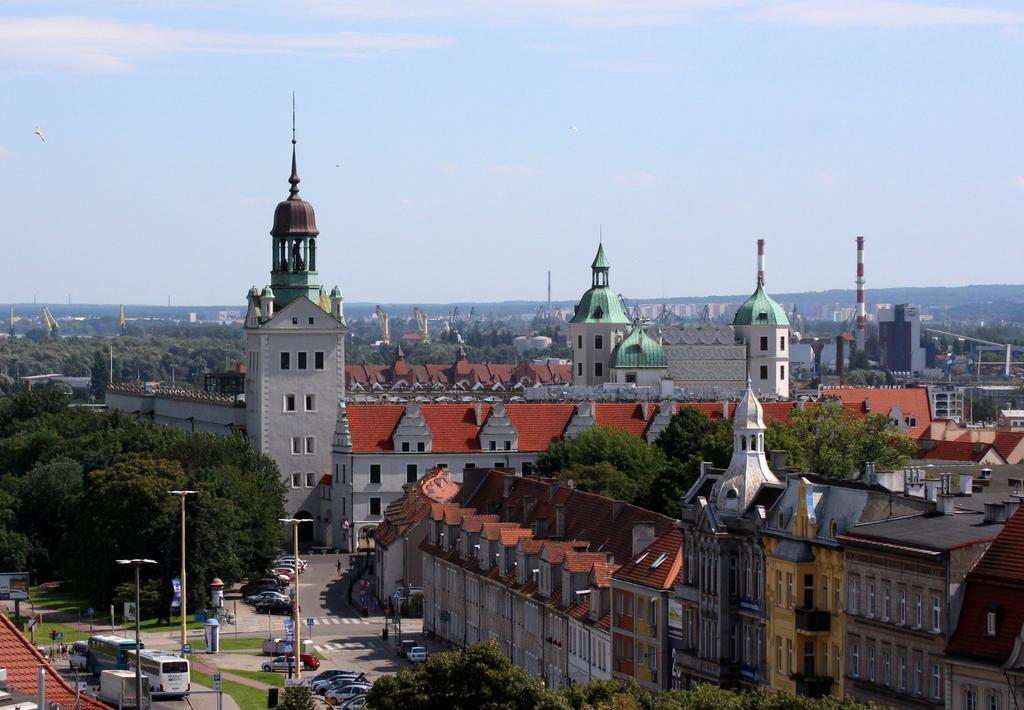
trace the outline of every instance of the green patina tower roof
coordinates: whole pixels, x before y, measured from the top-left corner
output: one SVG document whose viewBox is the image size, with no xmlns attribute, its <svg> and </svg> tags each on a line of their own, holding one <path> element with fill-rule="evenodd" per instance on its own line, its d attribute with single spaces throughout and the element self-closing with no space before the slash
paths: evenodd
<svg viewBox="0 0 1024 710">
<path fill-rule="evenodd" d="M 667 369 L 667 358 L 664 350 L 658 342 L 645 333 L 639 322 L 635 322 L 633 329 L 618 346 L 613 356 L 610 367 L 621 369 Z"/>
<path fill-rule="evenodd" d="M 758 282 L 757 288 L 751 297 L 739 307 L 733 322 L 734 326 L 755 326 L 759 325 L 789 327 L 789 322 L 784 309 L 765 292 L 762 284 Z"/>
<path fill-rule="evenodd" d="M 599 245 L 598 251 L 592 264 L 592 286 L 582 297 L 570 322 L 576 324 L 600 323 L 619 324 L 629 324 L 630 320 L 618 295 L 609 287 L 609 277 L 610 265 L 604 254 L 603 245 Z"/>
</svg>

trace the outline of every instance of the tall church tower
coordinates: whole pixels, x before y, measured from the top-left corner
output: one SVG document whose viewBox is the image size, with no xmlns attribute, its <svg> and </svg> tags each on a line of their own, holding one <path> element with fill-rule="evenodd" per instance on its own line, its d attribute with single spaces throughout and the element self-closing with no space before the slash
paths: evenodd
<svg viewBox="0 0 1024 710">
<path fill-rule="evenodd" d="M 755 292 L 738 309 L 733 322 L 735 333 L 746 345 L 748 374 L 753 383 L 753 387 L 764 396 L 788 397 L 790 392 L 789 381 L 789 322 L 784 309 L 767 294 L 764 287 L 763 243 L 759 247 L 759 268 Z"/>
<path fill-rule="evenodd" d="M 605 256 L 602 243 L 592 264 L 592 286 L 582 297 L 570 322 L 570 333 L 573 358 L 573 386 L 592 386 L 612 381 L 610 369 L 613 352 L 623 337 L 631 322 L 618 295 L 610 288 L 609 279 L 610 265 Z"/>
<path fill-rule="evenodd" d="M 328 501 L 322 501 L 318 486 L 330 482 L 332 441 L 338 403 L 344 400 L 344 340 L 346 329 L 341 292 L 336 286 L 328 295 L 319 284 L 316 266 L 318 233 L 313 206 L 299 197 L 293 112 L 292 156 L 289 197 L 277 206 L 273 220 L 271 283 L 260 292 L 254 286 L 250 289 L 244 329 L 247 343 L 246 398 L 246 429 L 254 449 L 275 459 L 287 490 L 286 508 L 290 516 L 314 519 L 314 525 L 299 526 L 300 538 L 331 545 L 331 513 Z"/>
</svg>

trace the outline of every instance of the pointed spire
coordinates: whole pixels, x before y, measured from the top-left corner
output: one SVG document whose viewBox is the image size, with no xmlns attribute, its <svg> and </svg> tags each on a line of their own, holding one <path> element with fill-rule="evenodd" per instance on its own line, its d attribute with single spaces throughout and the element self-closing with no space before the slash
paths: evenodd
<svg viewBox="0 0 1024 710">
<path fill-rule="evenodd" d="M 351 452 L 352 447 L 352 443 L 345 400 L 343 399 L 339 401 L 338 414 L 336 424 L 334 445 L 336 449 L 344 453 Z"/>
<path fill-rule="evenodd" d="M 293 91 L 293 104 L 292 117 L 293 121 L 292 154 L 291 174 L 288 181 L 291 186 L 289 191 L 290 195 L 289 199 L 299 199 L 299 187 L 300 179 L 297 173 L 296 148 L 296 131 L 295 108 L 295 94 Z"/>
</svg>

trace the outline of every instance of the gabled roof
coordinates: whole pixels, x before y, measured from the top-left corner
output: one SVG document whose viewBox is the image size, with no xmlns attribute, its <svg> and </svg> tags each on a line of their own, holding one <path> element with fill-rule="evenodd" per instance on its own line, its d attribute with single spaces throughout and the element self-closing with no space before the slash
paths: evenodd
<svg viewBox="0 0 1024 710">
<path fill-rule="evenodd" d="M 436 504 L 442 506 L 452 500 L 459 491 L 459 484 L 451 480 L 446 469 L 441 467 L 436 467 L 428 471 L 415 485 L 407 485 L 404 495 L 389 504 L 385 510 L 382 522 L 378 525 L 375 535 L 376 543 L 385 546 L 426 518 Z"/>
<path fill-rule="evenodd" d="M 916 424 L 909 427 L 908 435 L 915 439 L 928 429 L 932 419 L 928 391 L 923 387 L 892 388 L 848 387 L 835 387 L 821 389 L 822 396 L 833 397 L 852 407 L 855 412 L 861 415 L 868 413 L 887 415 L 895 408 L 899 408 L 905 418 L 914 417 Z"/>
<path fill-rule="evenodd" d="M 922 448 L 918 455 L 922 460 L 947 461 L 980 462 L 994 449 L 993 444 L 979 442 L 951 441 L 937 441 L 932 443 L 926 448 Z"/>
<path fill-rule="evenodd" d="M 1024 604 L 1019 603 L 1024 590 L 1024 514 L 1019 509 L 1008 521 L 999 535 L 966 578 L 966 592 L 957 627 L 946 649 L 947 655 L 961 656 L 986 660 L 1000 665 L 1008 659 L 1024 622 Z M 991 610 L 997 613 L 997 632 L 993 637 L 986 634 L 987 615 Z"/>
<path fill-rule="evenodd" d="M 1008 464 L 1016 464 L 1024 461 L 1024 432 L 996 432 L 994 436 L 993 446 L 1002 459 Z"/>
<path fill-rule="evenodd" d="M 38 669 L 44 666 L 46 675 L 45 688 L 47 702 L 58 703 L 64 708 L 75 708 L 75 692 L 57 671 L 33 646 L 29 639 L 24 636 L 4 613 L 0 613 L 0 667 L 7 669 L 7 684 L 22 692 L 35 695 L 38 687 Z M 79 700 L 80 710 L 110 710 L 108 706 L 82 693 Z"/>
<path fill-rule="evenodd" d="M 673 525 L 671 529 L 653 542 L 644 552 L 623 566 L 612 575 L 612 583 L 625 582 L 659 590 L 668 590 L 674 585 L 682 567 L 681 530 L 678 526 Z"/>
<path fill-rule="evenodd" d="M 434 453 L 463 452 L 473 450 L 480 450 L 479 431 L 473 406 L 451 406 L 444 404 L 423 404 L 421 410 L 432 435 L 432 449 Z M 490 405 L 483 405 L 485 417 L 490 411 Z"/>
<path fill-rule="evenodd" d="M 349 403 L 346 408 L 351 435 L 353 452 L 380 451 L 395 451 L 391 437 L 404 413 L 404 406 L 397 404 L 374 404 L 370 405 L 353 403 Z"/>
</svg>

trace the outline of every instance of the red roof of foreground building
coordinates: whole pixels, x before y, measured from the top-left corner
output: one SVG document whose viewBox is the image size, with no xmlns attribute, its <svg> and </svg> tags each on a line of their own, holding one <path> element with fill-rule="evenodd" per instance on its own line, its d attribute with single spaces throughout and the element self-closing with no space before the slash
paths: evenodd
<svg viewBox="0 0 1024 710">
<path fill-rule="evenodd" d="M 444 505 L 453 499 L 459 490 L 459 484 L 451 480 L 446 469 L 442 467 L 435 467 L 427 472 L 416 484 L 407 486 L 403 496 L 389 504 L 385 510 L 384 519 L 378 526 L 374 537 L 378 544 L 386 545 L 427 517 L 434 505 Z"/>
<path fill-rule="evenodd" d="M 1024 461 L 1024 446 L 1022 446 L 1022 440 L 1024 440 L 1024 432 L 995 432 L 993 446 L 1007 464 L 1017 464 Z"/>
<path fill-rule="evenodd" d="M 675 583 L 682 568 L 681 532 L 679 526 L 673 526 L 670 530 L 657 539 L 640 555 L 623 566 L 612 575 L 612 582 L 621 581 L 661 590 L 670 589 Z"/>
<path fill-rule="evenodd" d="M 966 592 L 957 627 L 946 649 L 946 654 L 987 660 L 1001 665 L 1007 660 L 1024 623 L 1024 604 L 1019 603 L 1024 591 L 1024 512 L 1018 510 L 1008 521 L 999 535 L 966 578 Z M 996 613 L 996 633 L 993 637 L 986 634 L 987 616 L 990 611 Z"/>
<path fill-rule="evenodd" d="M 349 423 L 353 452 L 380 451 L 394 451 L 392 436 L 404 412 L 404 406 L 400 404 L 353 404 L 347 404 L 346 411 Z"/>
<path fill-rule="evenodd" d="M 480 428 L 477 423 L 475 406 L 471 405 L 423 404 L 420 409 L 432 435 L 432 451 L 437 453 L 480 451 L 479 432 Z M 485 403 L 482 407 L 482 421 L 490 412 L 491 406 Z"/>
<path fill-rule="evenodd" d="M 930 442 L 928 448 L 922 447 L 918 457 L 925 460 L 979 462 L 993 449 L 993 445 L 980 442 L 959 441 L 940 441 Z"/>
<path fill-rule="evenodd" d="M 544 451 L 550 443 L 560 440 L 575 411 L 574 404 L 522 404 L 513 403 L 505 406 L 508 416 L 519 435 L 519 451 Z"/>
<path fill-rule="evenodd" d="M 63 708 L 75 708 L 75 692 L 57 672 L 33 646 L 5 614 L 0 613 L 0 667 L 7 669 L 7 684 L 24 693 L 36 694 L 38 687 L 38 670 L 42 665 L 46 670 L 45 690 L 47 701 L 60 704 Z M 108 706 L 86 695 L 81 695 L 79 702 L 80 710 L 109 710 Z"/>
<path fill-rule="evenodd" d="M 637 436 L 641 436 L 646 432 L 650 420 L 644 418 L 642 405 L 638 403 L 599 403 L 595 408 L 595 419 L 598 425 L 604 427 L 610 427 L 626 431 Z M 649 409 L 649 416 L 656 414 L 658 407 L 653 405 Z"/>
<path fill-rule="evenodd" d="M 932 419 L 927 389 L 922 387 L 912 388 L 835 387 L 822 389 L 822 396 L 837 398 L 852 411 L 862 415 L 868 413 L 887 415 L 897 406 L 902 412 L 909 427 L 909 437 L 916 439 L 927 430 Z"/>
</svg>

